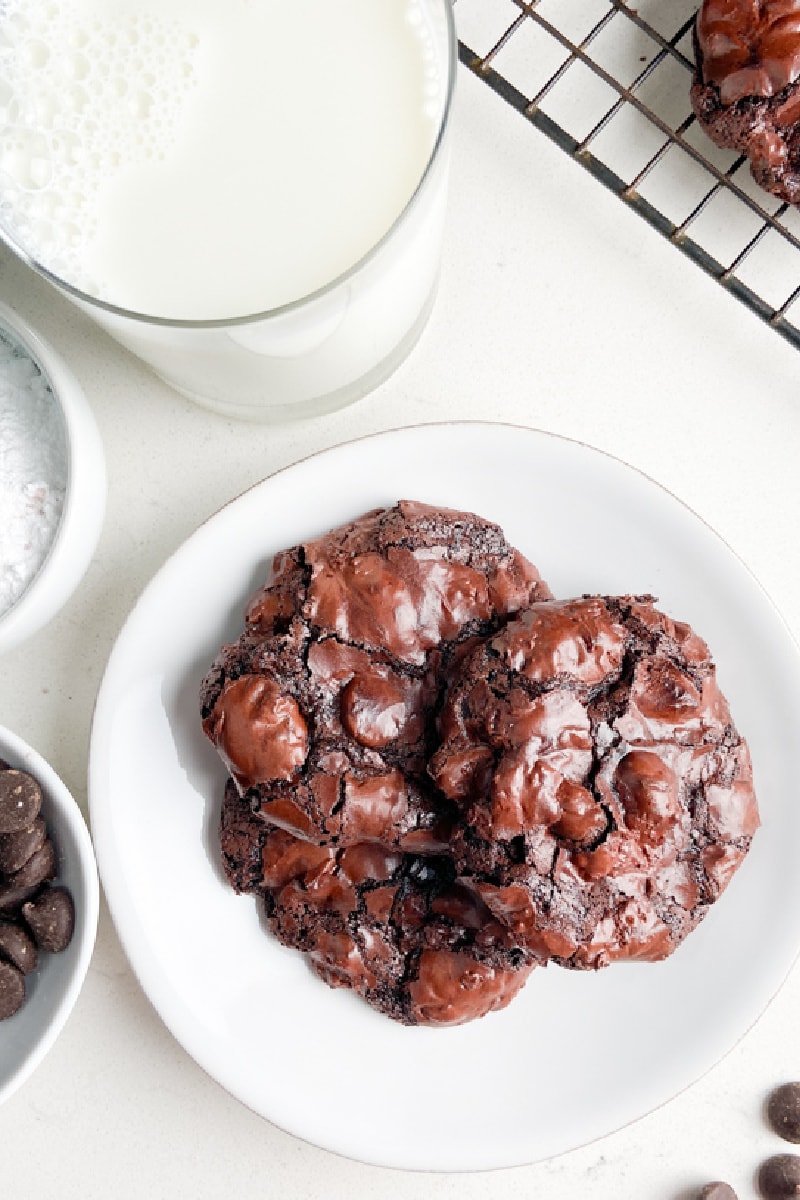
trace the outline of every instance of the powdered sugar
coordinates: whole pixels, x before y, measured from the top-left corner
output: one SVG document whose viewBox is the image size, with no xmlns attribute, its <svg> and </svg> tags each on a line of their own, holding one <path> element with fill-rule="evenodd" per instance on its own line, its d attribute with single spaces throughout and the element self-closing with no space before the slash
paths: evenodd
<svg viewBox="0 0 800 1200">
<path fill-rule="evenodd" d="M 12 607 L 42 566 L 50 549 L 62 515 L 67 482 L 68 458 L 64 420 L 47 380 L 22 345 L 0 325 L 0 616 Z"/>
</svg>

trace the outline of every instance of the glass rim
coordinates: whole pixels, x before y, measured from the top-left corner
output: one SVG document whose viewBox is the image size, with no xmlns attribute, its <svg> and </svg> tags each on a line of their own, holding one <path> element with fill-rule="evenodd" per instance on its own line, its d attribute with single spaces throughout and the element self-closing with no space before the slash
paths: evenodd
<svg viewBox="0 0 800 1200">
<path fill-rule="evenodd" d="M 146 326 L 192 330 L 224 329 L 258 322 L 298 312 L 329 295 L 358 274 L 376 258 L 400 226 L 406 223 L 424 191 L 441 156 L 452 110 L 458 63 L 458 42 L 451 0 L 440 0 L 444 11 L 447 41 L 447 76 L 444 100 L 435 138 L 424 169 L 411 195 L 385 232 L 360 258 L 331 280 L 305 295 L 272 308 L 230 317 L 212 318 L 194 318 L 164 317 L 126 308 L 95 296 L 68 282 L 44 265 L 19 242 L 4 226 L 0 223 L 0 243 L 4 243 L 17 258 L 81 305 Z"/>
</svg>

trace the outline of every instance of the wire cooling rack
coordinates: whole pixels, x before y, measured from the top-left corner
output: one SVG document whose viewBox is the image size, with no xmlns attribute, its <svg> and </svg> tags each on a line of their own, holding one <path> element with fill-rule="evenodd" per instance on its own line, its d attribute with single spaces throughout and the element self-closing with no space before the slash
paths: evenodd
<svg viewBox="0 0 800 1200">
<path fill-rule="evenodd" d="M 714 146 L 696 122 L 688 98 L 694 67 L 692 30 L 699 0 L 453 0 L 461 63 L 719 283 L 800 349 L 800 306 L 794 307 L 800 295 L 800 210 L 774 200 L 752 181 L 746 159 Z"/>
</svg>

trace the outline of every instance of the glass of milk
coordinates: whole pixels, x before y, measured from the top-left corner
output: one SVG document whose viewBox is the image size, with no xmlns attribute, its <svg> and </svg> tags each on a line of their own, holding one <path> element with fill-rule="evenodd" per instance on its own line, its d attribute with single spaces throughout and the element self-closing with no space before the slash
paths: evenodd
<svg viewBox="0 0 800 1200">
<path fill-rule="evenodd" d="M 329 411 L 355 400 L 387 377 L 414 345 L 432 308 L 436 289 L 445 211 L 449 117 L 458 57 L 450 0 L 129 0 L 0 0 L 0 238 L 180 392 L 210 409 L 247 420 L 284 420 Z"/>
</svg>

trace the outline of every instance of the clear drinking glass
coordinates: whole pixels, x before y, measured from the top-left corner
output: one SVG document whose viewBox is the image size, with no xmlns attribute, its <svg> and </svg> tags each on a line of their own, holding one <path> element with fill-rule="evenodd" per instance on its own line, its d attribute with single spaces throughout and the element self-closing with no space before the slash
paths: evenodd
<svg viewBox="0 0 800 1200">
<path fill-rule="evenodd" d="M 199 405 L 235 418 L 277 422 L 323 413 L 349 404 L 377 386 L 399 365 L 419 338 L 435 301 L 446 207 L 450 113 L 457 66 L 457 43 L 450 0 L 417 0 L 444 87 L 440 91 L 434 143 L 423 176 L 394 223 L 375 246 L 337 278 L 318 290 L 272 310 L 229 319 L 175 320 L 127 310 L 96 298 L 66 282 L 28 251 L 12 233 L 0 227 L 0 238 L 23 260 L 81 308 L 94 321 L 146 363 L 167 383 Z"/>
</svg>

